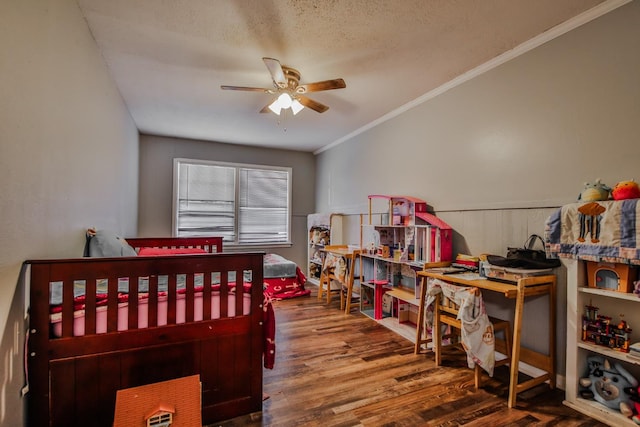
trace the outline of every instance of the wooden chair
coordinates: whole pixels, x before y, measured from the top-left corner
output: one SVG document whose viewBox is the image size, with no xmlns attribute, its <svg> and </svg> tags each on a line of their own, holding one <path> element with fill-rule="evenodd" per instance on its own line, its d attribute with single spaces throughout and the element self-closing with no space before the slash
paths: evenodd
<svg viewBox="0 0 640 427">
<path fill-rule="evenodd" d="M 432 336 L 435 356 L 435 362 L 437 366 L 441 366 L 442 362 L 442 356 L 443 338 L 450 338 L 450 344 L 456 344 L 460 342 L 460 337 L 462 326 L 461 322 L 458 318 L 459 306 L 452 300 L 446 297 L 441 293 L 437 293 L 434 305 L 434 316 Z M 493 326 L 494 334 L 494 342 L 498 343 L 495 337 L 496 333 L 503 333 L 503 339 L 497 347 L 506 354 L 506 358 L 495 361 L 494 367 L 510 364 L 511 356 L 511 331 L 510 322 L 500 319 L 488 317 Z M 476 391 L 481 385 L 482 369 L 477 363 L 474 369 L 474 382 Z M 450 333 L 442 335 L 442 325 L 449 325 Z M 480 296 L 480 290 L 476 288 L 468 288 L 473 292 Z M 457 287 L 461 289 L 466 287 Z"/>
<path fill-rule="evenodd" d="M 360 252 L 359 250 L 349 250 L 348 245 L 328 245 L 323 249 L 324 253 L 323 264 L 319 282 L 318 295 L 318 299 L 322 299 L 326 291 L 326 301 L 328 305 L 331 301 L 331 292 L 340 292 L 340 309 L 345 311 L 348 315 L 351 309 L 351 303 L 353 291 L 354 277 L 354 270 L 356 259 Z M 329 253 L 335 257 L 343 258 L 346 263 L 346 270 L 343 285 L 339 288 L 335 289 L 331 289 L 331 282 L 338 279 L 334 268 L 330 268 L 327 264 Z"/>
</svg>

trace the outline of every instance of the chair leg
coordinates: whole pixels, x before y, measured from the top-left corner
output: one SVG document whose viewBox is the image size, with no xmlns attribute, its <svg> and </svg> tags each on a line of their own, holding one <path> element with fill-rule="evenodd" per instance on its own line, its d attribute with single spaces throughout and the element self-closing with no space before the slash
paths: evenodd
<svg viewBox="0 0 640 427">
<path fill-rule="evenodd" d="M 433 324 L 432 329 L 433 348 L 435 355 L 435 362 L 436 366 L 441 366 L 442 360 L 441 350 L 442 344 L 442 335 L 440 319 L 439 320 L 440 314 L 439 306 L 440 302 L 440 296 L 436 295 L 436 300 L 434 304 Z"/>
<path fill-rule="evenodd" d="M 318 300 L 321 300 L 322 299 L 324 283 L 325 279 L 325 273 L 323 272 L 321 272 L 319 280 L 318 290 L 318 294 L 317 296 Z"/>
<path fill-rule="evenodd" d="M 348 263 L 348 273 L 345 307 L 340 308 L 344 309 L 346 314 L 349 314 L 351 310 L 351 303 L 353 287 L 354 278 L 355 262 L 355 257 L 351 257 Z"/>
<path fill-rule="evenodd" d="M 344 295 L 344 307 L 340 306 L 341 310 L 342 308 L 346 314 L 352 313 L 351 312 L 351 297 L 353 294 L 353 280 L 349 280 L 349 282 L 347 285 L 347 289 L 345 290 L 346 294 L 342 294 Z"/>
<path fill-rule="evenodd" d="M 326 303 L 329 304 L 330 304 L 331 300 L 331 284 L 332 280 L 330 276 L 329 276 L 327 281 L 326 296 Z"/>
<path fill-rule="evenodd" d="M 512 344 L 512 340 L 510 324 L 508 321 L 500 320 L 494 324 L 494 338 L 497 333 L 501 332 L 504 336 L 506 359 L 500 363 L 501 365 L 510 363 L 511 357 Z"/>
<path fill-rule="evenodd" d="M 495 366 L 501 366 L 510 363 L 511 359 L 511 330 L 509 321 L 498 320 L 494 320 L 494 340 L 497 333 L 502 332 L 504 338 L 506 349 L 506 359 L 500 361 L 500 363 L 496 363 Z M 476 364 L 475 369 L 474 378 L 476 392 L 481 386 L 482 380 L 482 368 Z"/>
</svg>

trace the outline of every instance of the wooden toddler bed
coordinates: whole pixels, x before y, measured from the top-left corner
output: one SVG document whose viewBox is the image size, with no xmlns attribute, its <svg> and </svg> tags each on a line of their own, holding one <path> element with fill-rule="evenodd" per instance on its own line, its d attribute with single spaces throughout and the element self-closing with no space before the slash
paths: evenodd
<svg viewBox="0 0 640 427">
<path fill-rule="evenodd" d="M 261 410 L 263 351 L 265 344 L 265 320 L 268 324 L 269 342 L 273 342 L 273 318 L 264 317 L 273 310 L 263 296 L 263 253 L 213 253 L 221 251 L 221 238 L 164 238 L 160 239 L 126 239 L 139 252 L 140 247 L 159 246 L 167 248 L 204 247 L 207 254 L 195 254 L 37 260 L 26 261 L 30 291 L 30 320 L 26 366 L 29 385 L 28 426 L 112 426 L 117 390 L 198 374 L 202 385 L 202 421 L 206 424 Z"/>
</svg>

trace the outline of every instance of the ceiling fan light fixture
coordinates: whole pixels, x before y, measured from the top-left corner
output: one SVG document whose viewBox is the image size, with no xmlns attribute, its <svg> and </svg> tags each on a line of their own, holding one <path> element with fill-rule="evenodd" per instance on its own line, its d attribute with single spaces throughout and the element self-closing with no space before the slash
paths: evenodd
<svg viewBox="0 0 640 427">
<path fill-rule="evenodd" d="M 294 115 L 297 115 L 304 107 L 297 99 L 293 99 L 292 103 L 290 108 L 291 108 Z"/>
<path fill-rule="evenodd" d="M 280 115 L 282 107 L 281 106 L 279 102 L 279 99 L 277 99 L 272 103 L 270 104 L 268 108 L 274 113 L 277 115 Z"/>
<path fill-rule="evenodd" d="M 277 101 L 282 109 L 286 109 L 291 107 L 292 102 L 292 98 L 287 92 L 283 93 L 278 97 Z"/>
</svg>

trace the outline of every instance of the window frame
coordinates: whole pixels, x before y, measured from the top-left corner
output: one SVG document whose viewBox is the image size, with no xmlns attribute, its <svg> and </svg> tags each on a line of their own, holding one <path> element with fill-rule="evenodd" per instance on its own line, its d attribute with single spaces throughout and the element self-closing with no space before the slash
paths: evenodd
<svg viewBox="0 0 640 427">
<path fill-rule="evenodd" d="M 188 164 L 225 167 L 234 169 L 235 176 L 234 185 L 234 199 L 235 203 L 234 220 L 234 229 L 235 239 L 233 242 L 225 240 L 224 247 L 253 248 L 278 247 L 288 247 L 292 246 L 292 188 L 293 168 L 289 167 L 243 163 L 218 161 L 184 158 L 173 158 L 172 218 L 172 236 L 178 237 L 179 178 L 179 168 L 180 164 Z M 239 241 L 240 231 L 239 232 L 240 208 L 239 200 L 240 188 L 240 169 L 266 170 L 284 172 L 287 174 L 287 237 L 286 241 L 270 242 L 253 242 L 243 243 Z"/>
<path fill-rule="evenodd" d="M 173 414 L 170 412 L 159 412 L 152 416 L 147 419 L 147 427 L 166 427 L 170 426 L 173 422 Z"/>
</svg>

